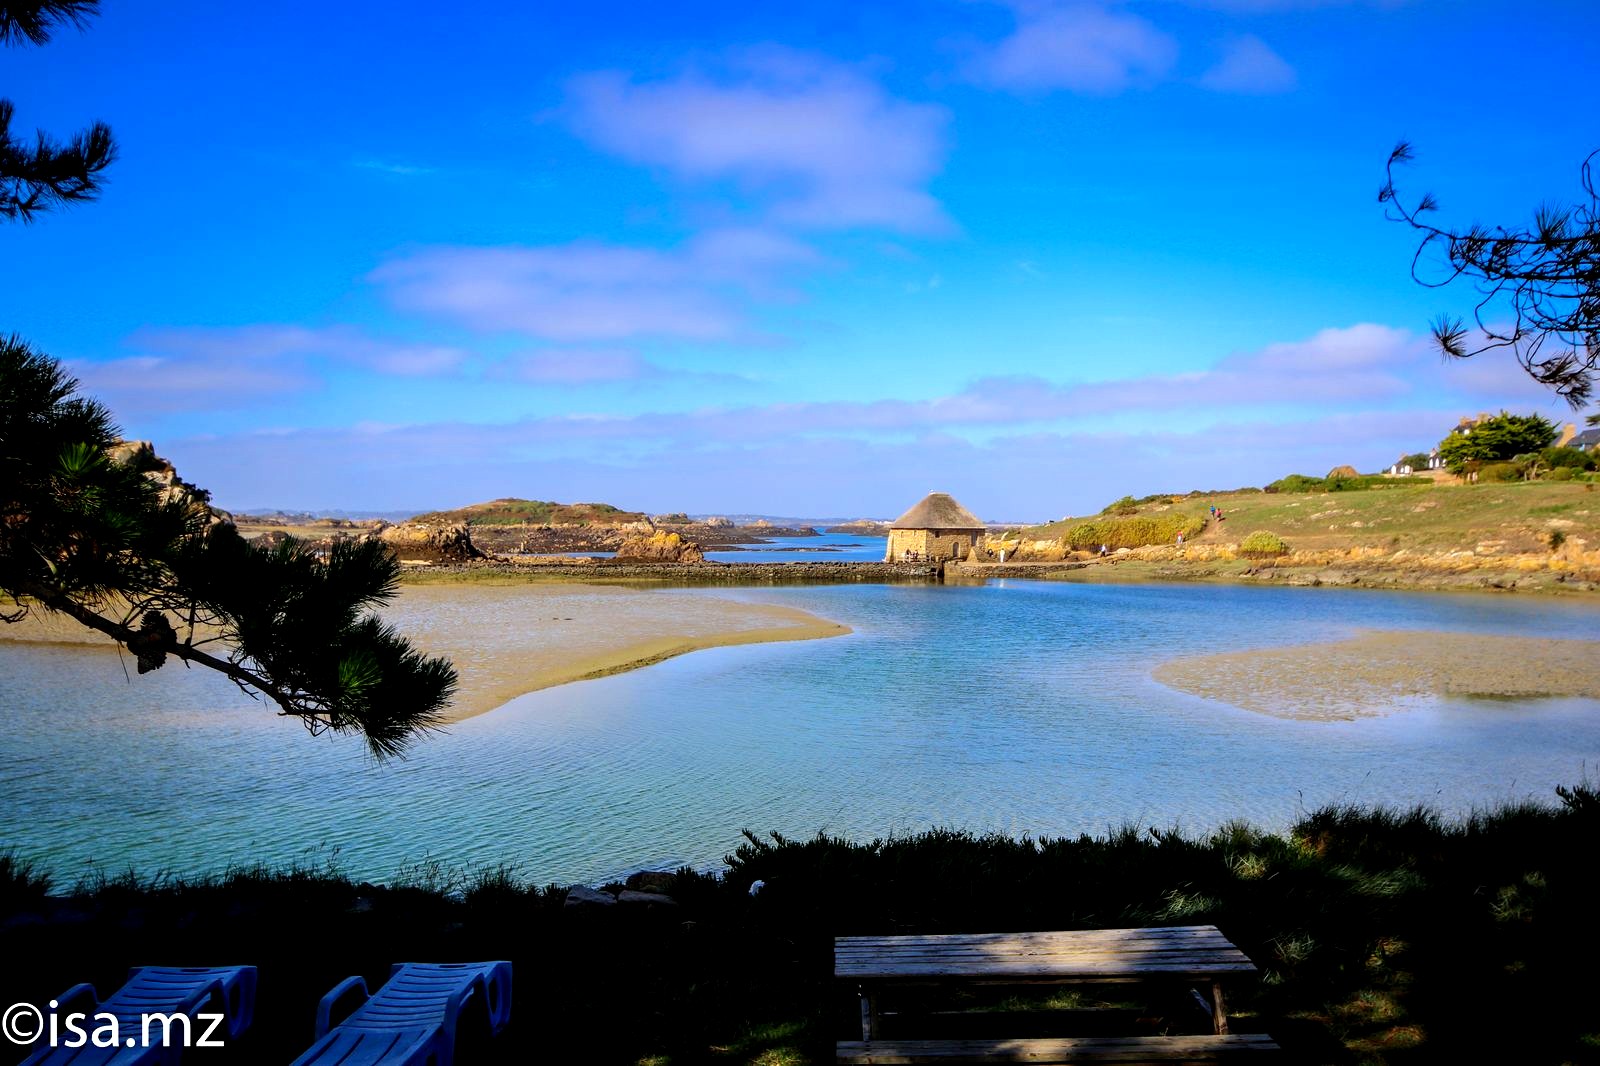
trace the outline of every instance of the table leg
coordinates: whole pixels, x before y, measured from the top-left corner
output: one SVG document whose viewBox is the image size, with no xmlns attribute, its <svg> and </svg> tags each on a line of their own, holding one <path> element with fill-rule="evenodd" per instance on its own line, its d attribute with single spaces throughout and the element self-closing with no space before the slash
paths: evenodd
<svg viewBox="0 0 1600 1066">
<path fill-rule="evenodd" d="M 1225 1034 L 1229 1032 L 1224 998 L 1220 981 L 1212 981 L 1212 1005 L 1214 1029 L 1215 1034 Z"/>
<path fill-rule="evenodd" d="M 876 1039 L 878 1026 L 877 1008 L 871 987 L 864 984 L 858 987 L 861 1016 L 862 1038 L 865 1042 Z"/>
</svg>

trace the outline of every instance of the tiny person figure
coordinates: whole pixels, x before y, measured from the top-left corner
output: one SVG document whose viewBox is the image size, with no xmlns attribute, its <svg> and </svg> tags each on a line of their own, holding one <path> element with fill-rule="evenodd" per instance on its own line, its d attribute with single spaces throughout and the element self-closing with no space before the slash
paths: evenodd
<svg viewBox="0 0 1600 1066">
<path fill-rule="evenodd" d="M 1184 544 L 1184 534 L 1181 530 L 1177 535 L 1177 546 L 1181 548 Z"/>
</svg>

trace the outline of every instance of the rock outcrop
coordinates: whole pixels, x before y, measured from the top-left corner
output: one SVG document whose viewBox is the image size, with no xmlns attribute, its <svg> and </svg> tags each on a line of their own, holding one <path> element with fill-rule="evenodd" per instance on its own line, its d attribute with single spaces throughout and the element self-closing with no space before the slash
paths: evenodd
<svg viewBox="0 0 1600 1066">
<path fill-rule="evenodd" d="M 638 534 L 627 538 L 616 548 L 616 559 L 624 561 L 640 561 L 682 563 L 698 563 L 704 561 L 704 555 L 699 546 L 676 533 L 658 530 L 649 534 Z"/>
<path fill-rule="evenodd" d="M 475 546 L 465 522 L 437 525 L 415 522 L 409 522 L 385 528 L 377 535 L 404 563 L 460 563 L 485 558 L 484 553 Z"/>
<path fill-rule="evenodd" d="M 160 487 L 160 499 L 163 504 L 177 502 L 192 510 L 203 511 L 211 524 L 231 523 L 233 519 L 229 513 L 212 507 L 209 492 L 183 480 L 178 475 L 173 464 L 155 453 L 152 442 L 122 440 L 110 448 L 106 454 L 111 461 L 136 467 Z"/>
</svg>

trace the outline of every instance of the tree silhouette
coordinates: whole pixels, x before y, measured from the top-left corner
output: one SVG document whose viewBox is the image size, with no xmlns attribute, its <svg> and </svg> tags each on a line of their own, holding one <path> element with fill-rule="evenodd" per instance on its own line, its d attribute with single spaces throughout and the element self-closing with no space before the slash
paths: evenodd
<svg viewBox="0 0 1600 1066">
<path fill-rule="evenodd" d="M 439 724 L 458 677 L 447 659 L 424 657 L 371 612 L 397 592 L 399 563 L 381 542 L 337 543 L 324 559 L 296 540 L 269 549 L 252 545 L 208 505 L 208 495 L 161 476 L 153 451 L 120 448 L 120 434 L 105 406 L 78 394 L 76 381 L 53 359 L 13 336 L 0 340 L 0 567 L 0 621 L 16 622 L 35 610 L 61 614 L 113 638 L 136 657 L 139 674 L 160 668 L 170 657 L 218 671 L 252 696 L 265 696 L 314 732 L 358 732 L 378 758 L 401 754 L 410 742 Z M 0 217 L 27 222 L 37 210 L 91 198 L 114 154 L 110 131 L 99 123 L 62 149 L 41 135 L 32 151 L 19 150 L 9 137 L 10 103 L 0 100 Z M 0 4 L 0 43 L 44 43 L 55 25 L 79 25 L 99 7 L 94 0 Z"/>
<path fill-rule="evenodd" d="M 36 132 L 30 144 L 12 133 L 15 106 L 9 99 L 0 99 L 0 217 L 28 222 L 40 211 L 92 199 L 98 194 L 103 172 L 114 161 L 116 150 L 110 127 L 98 121 L 63 144 L 53 141 L 42 131 Z M 56 27 L 67 24 L 81 29 L 99 8 L 98 0 L 40 0 L 36 2 L 0 3 L 0 45 L 45 44 Z"/>
<path fill-rule="evenodd" d="M 1423 220 L 1439 206 L 1435 197 L 1426 193 L 1409 208 L 1396 189 L 1395 168 L 1413 161 L 1411 145 L 1402 141 L 1391 153 L 1378 197 L 1391 221 L 1405 222 L 1423 235 L 1411 266 L 1413 278 L 1426 287 L 1442 287 L 1462 278 L 1470 279 L 1480 297 L 1473 311 L 1477 337 L 1459 317 L 1441 315 L 1433 325 L 1433 335 L 1444 355 L 1464 359 L 1495 349 L 1508 348 L 1532 378 L 1551 388 L 1574 408 L 1583 407 L 1592 396 L 1600 360 L 1600 197 L 1592 168 L 1599 150 L 1583 162 L 1579 178 L 1588 201 L 1574 206 L 1540 206 L 1528 228 L 1474 225 L 1462 230 L 1440 228 Z M 1428 276 L 1423 272 L 1437 264 L 1440 273 Z M 1436 253 L 1442 263 L 1426 262 Z"/>
<path fill-rule="evenodd" d="M 248 693 L 272 698 L 283 714 L 298 716 L 312 732 L 359 732 L 377 756 L 399 755 L 414 737 L 436 726 L 457 680 L 448 660 L 424 657 L 369 611 L 394 597 L 400 564 L 379 541 L 337 543 L 324 560 L 295 539 L 274 548 L 254 547 L 195 494 L 150 478 L 151 454 L 136 452 L 132 463 L 110 457 L 120 437 L 104 406 L 76 394 L 76 383 L 57 363 L 14 337 L 0 340 L 0 463 L 9 475 L 0 495 L 0 591 L 13 599 L 0 618 L 11 623 L 38 609 L 60 613 L 115 639 L 137 657 L 139 674 L 161 667 L 168 656 L 219 671 Z"/>
</svg>

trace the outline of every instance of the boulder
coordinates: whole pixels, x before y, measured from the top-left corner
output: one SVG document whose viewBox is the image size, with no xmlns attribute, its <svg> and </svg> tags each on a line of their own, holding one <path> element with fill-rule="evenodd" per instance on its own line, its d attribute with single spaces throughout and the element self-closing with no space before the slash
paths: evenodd
<svg viewBox="0 0 1600 1066">
<path fill-rule="evenodd" d="M 377 535 L 403 562 L 444 563 L 458 563 L 484 558 L 484 554 L 473 544 L 468 527 L 464 522 L 437 526 L 425 523 L 408 522 L 386 528 Z"/>
<path fill-rule="evenodd" d="M 643 534 L 627 537 L 616 549 L 617 560 L 680 563 L 696 563 L 704 561 L 704 555 L 698 545 L 685 539 L 675 532 L 656 531 L 649 534 Z"/>
<path fill-rule="evenodd" d="M 573 909 L 604 907 L 613 906 L 618 902 L 617 898 L 608 893 L 581 884 L 568 887 L 563 907 Z"/>
<path fill-rule="evenodd" d="M 624 905 L 639 906 L 649 909 L 665 909 L 676 908 L 679 904 L 671 897 L 660 893 L 639 891 L 624 889 L 617 898 L 617 902 Z"/>
<path fill-rule="evenodd" d="M 636 872 L 627 877 L 624 884 L 626 889 L 642 892 L 670 894 L 670 889 L 676 879 L 676 874 L 671 871 L 646 871 Z"/>
</svg>

